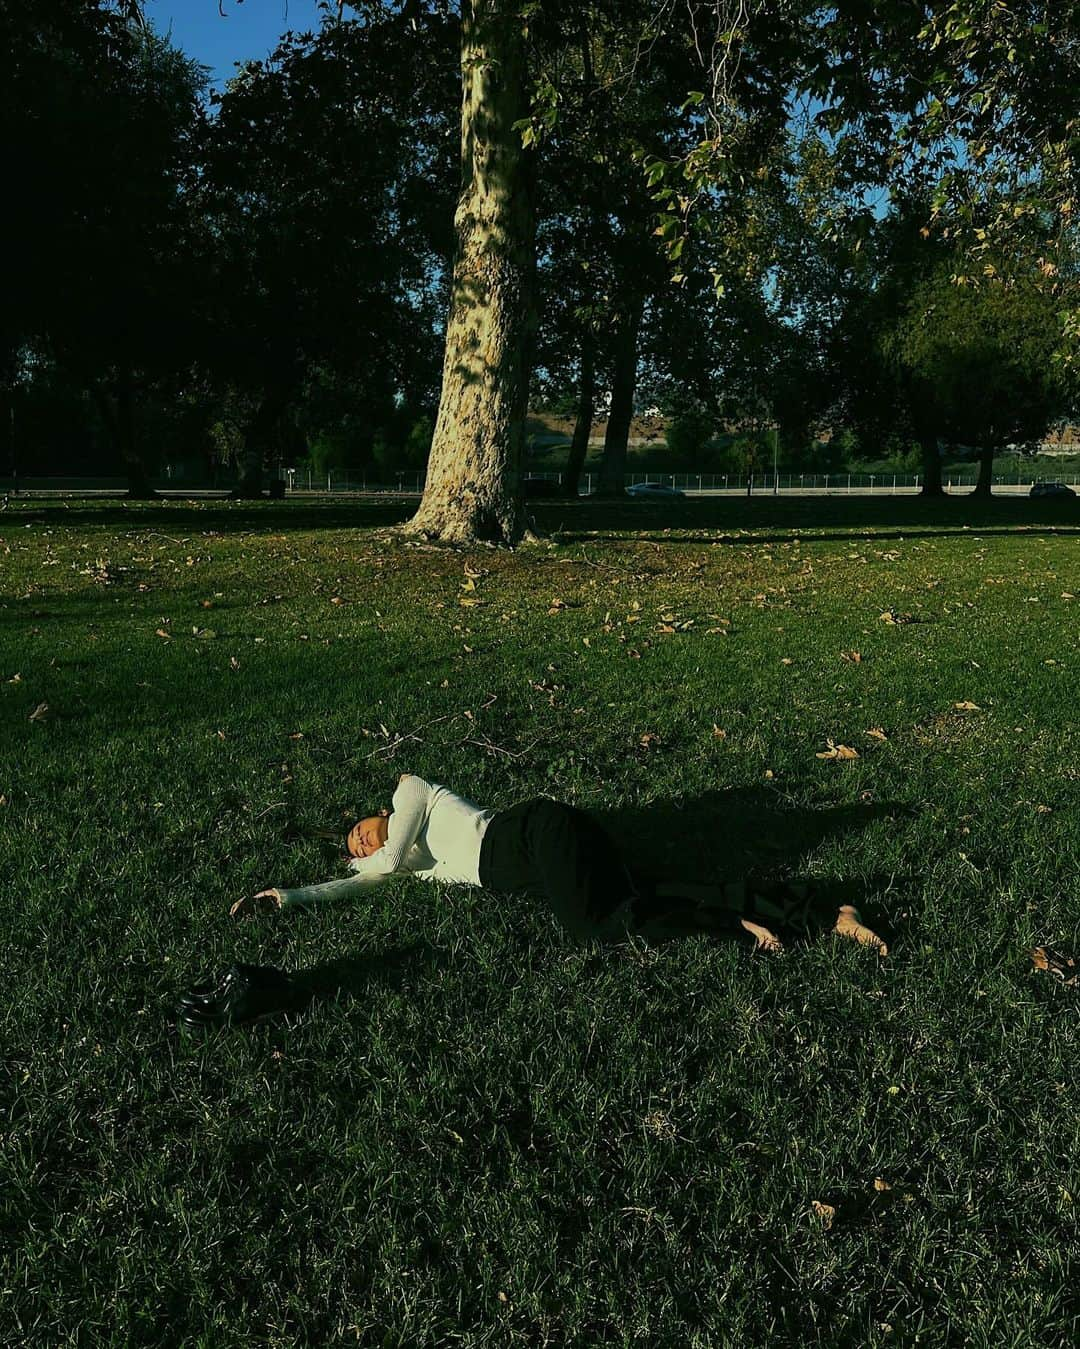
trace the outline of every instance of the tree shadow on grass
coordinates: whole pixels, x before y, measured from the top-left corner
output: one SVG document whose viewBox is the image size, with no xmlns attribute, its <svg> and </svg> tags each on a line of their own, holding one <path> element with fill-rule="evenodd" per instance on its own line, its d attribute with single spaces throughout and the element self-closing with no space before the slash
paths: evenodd
<svg viewBox="0 0 1080 1349">
<path fill-rule="evenodd" d="M 883 530 L 901 531 L 904 538 L 979 532 L 1080 532 L 1080 505 L 1075 498 L 1031 498 L 1017 496 L 978 498 L 965 494 L 932 501 L 913 496 L 694 498 L 663 503 L 606 501 L 551 504 L 536 503 L 538 519 L 564 543 L 589 541 L 591 532 L 653 543 L 723 542 L 741 544 L 793 542 L 804 531 L 829 530 L 829 539 L 846 540 L 852 531 L 875 531 L 874 538 L 894 538 L 897 534 L 882 534 Z M 717 538 L 705 530 L 734 533 L 734 538 Z M 769 532 L 767 537 L 742 533 L 748 530 Z"/>
</svg>

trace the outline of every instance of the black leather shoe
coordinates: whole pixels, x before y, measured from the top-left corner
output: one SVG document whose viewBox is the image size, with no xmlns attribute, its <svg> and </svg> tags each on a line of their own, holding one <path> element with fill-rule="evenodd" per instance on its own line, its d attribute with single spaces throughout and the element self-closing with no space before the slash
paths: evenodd
<svg viewBox="0 0 1080 1349">
<path fill-rule="evenodd" d="M 177 1026 L 184 1034 L 202 1034 L 213 1030 L 254 1023 L 277 1015 L 301 1010 L 311 998 L 309 993 L 297 987 L 286 973 L 275 968 L 238 963 L 230 967 L 217 985 L 200 984 L 182 995 L 177 1011 Z"/>
</svg>

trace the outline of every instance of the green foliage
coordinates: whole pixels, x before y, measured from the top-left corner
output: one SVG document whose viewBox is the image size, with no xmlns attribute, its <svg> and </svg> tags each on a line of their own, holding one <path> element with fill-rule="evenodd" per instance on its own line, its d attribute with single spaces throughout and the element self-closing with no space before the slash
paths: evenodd
<svg viewBox="0 0 1080 1349">
<path fill-rule="evenodd" d="M 1054 358 L 1061 345 L 1061 329 L 1054 300 L 1027 280 L 986 279 L 979 285 L 959 285 L 946 265 L 915 286 L 896 329 L 885 338 L 885 354 L 931 411 L 940 436 L 951 444 L 996 450 L 1009 442 L 1029 442 L 1041 437 L 1051 422 L 1066 409 L 1070 391 Z"/>
<path fill-rule="evenodd" d="M 713 417 L 703 409 L 688 408 L 680 413 L 669 423 L 666 433 L 666 443 L 674 461 L 691 470 L 700 468 L 704 462 L 706 449 L 715 432 L 715 423 Z"/>
</svg>

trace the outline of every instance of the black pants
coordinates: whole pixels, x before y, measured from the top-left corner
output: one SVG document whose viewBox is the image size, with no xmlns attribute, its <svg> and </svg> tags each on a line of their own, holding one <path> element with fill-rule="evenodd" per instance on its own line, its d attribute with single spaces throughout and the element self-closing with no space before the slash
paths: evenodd
<svg viewBox="0 0 1080 1349">
<path fill-rule="evenodd" d="M 647 870 L 628 865 L 603 827 L 580 809 L 546 798 L 535 798 L 493 815 L 482 841 L 479 862 L 480 885 L 496 891 L 524 891 L 544 899 L 566 929 L 576 937 L 621 938 L 631 933 L 658 940 L 704 933 L 719 937 L 743 934 L 737 916 L 726 903 L 723 887 L 685 886 L 677 881 L 665 882 Z"/>
<path fill-rule="evenodd" d="M 479 862 L 479 878 L 483 887 L 503 891 L 525 891 L 545 899 L 562 924 L 576 937 L 590 936 L 618 921 L 618 915 L 629 910 L 640 894 L 642 884 L 621 858 L 613 841 L 599 824 L 580 809 L 546 798 L 535 798 L 498 813 L 490 821 L 482 841 Z"/>
</svg>

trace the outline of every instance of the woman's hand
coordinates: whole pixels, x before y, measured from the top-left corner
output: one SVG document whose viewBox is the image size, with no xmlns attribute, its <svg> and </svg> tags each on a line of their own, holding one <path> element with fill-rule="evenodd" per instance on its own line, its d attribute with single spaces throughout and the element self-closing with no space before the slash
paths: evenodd
<svg viewBox="0 0 1080 1349">
<path fill-rule="evenodd" d="M 235 902 L 230 908 L 229 913 L 230 917 L 253 916 L 260 913 L 267 913 L 281 908 L 282 900 L 280 891 L 275 888 L 265 890 L 250 897 L 246 896 Z"/>
</svg>

